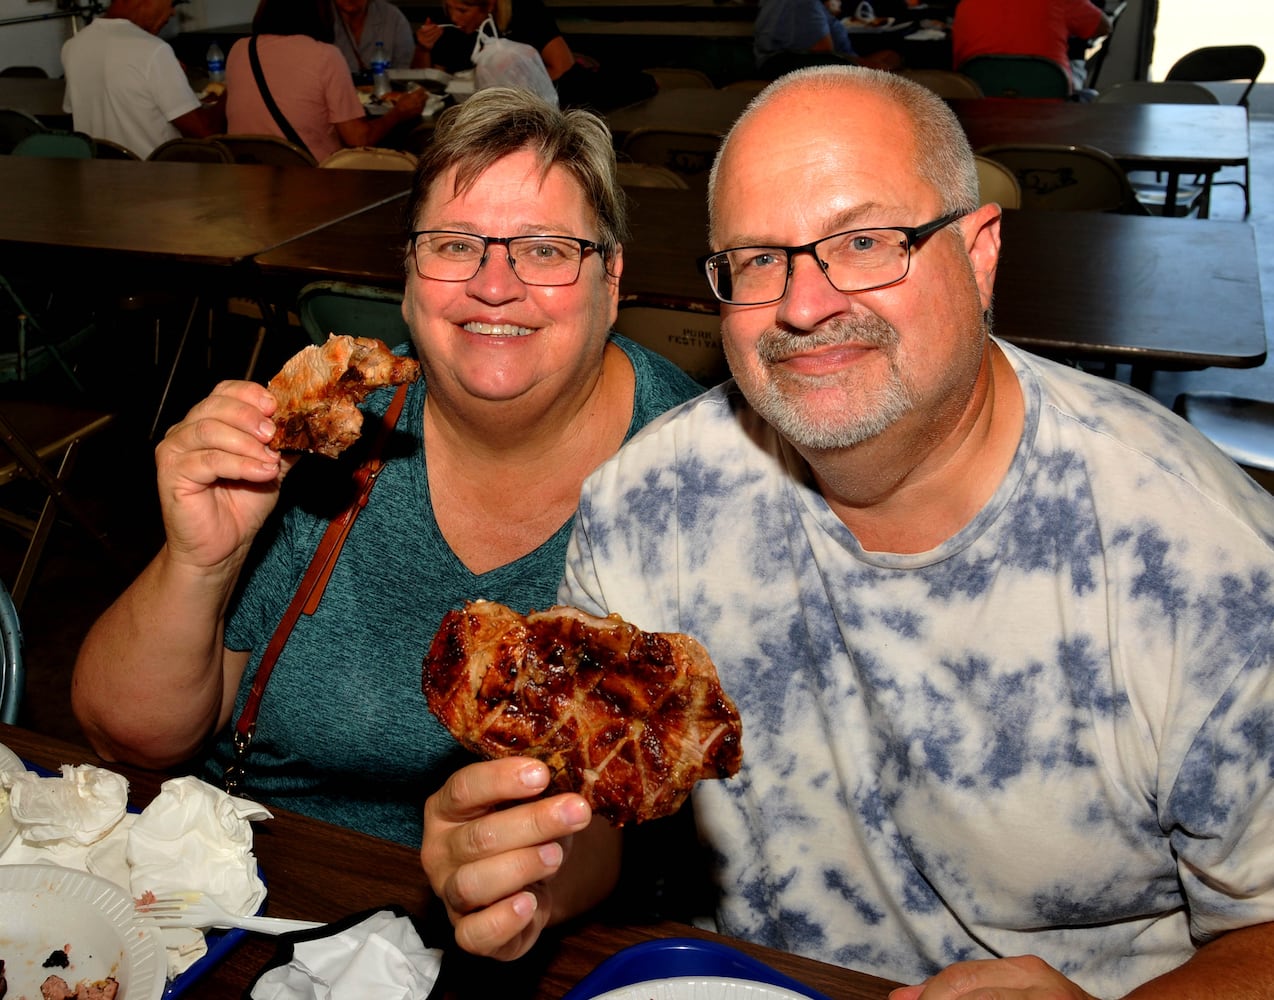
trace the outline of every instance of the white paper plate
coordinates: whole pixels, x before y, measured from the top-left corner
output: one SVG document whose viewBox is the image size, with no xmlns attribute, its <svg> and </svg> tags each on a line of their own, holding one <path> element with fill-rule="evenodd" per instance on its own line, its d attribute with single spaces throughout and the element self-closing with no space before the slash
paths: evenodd
<svg viewBox="0 0 1274 1000">
<path fill-rule="evenodd" d="M 142 926 L 135 918 L 133 901 L 123 889 L 110 882 L 81 871 L 45 865 L 0 865 L 0 955 L 4 958 L 9 997 L 40 997 L 40 984 L 51 974 L 57 974 L 73 987 L 79 980 L 95 980 L 113 976 L 120 983 L 120 996 L 129 1000 L 158 1000 L 164 991 L 166 972 L 166 955 L 157 931 Z M 66 968 L 43 968 L 50 953 L 66 946 L 69 963 Z"/>
<path fill-rule="evenodd" d="M 4 851 L 13 840 L 17 833 L 16 823 L 13 822 L 8 793 L 0 784 L 0 852 Z M 17 755 L 6 746 L 0 743 L 0 773 L 14 771 L 22 772 L 26 770 L 25 766 Z"/>
<path fill-rule="evenodd" d="M 746 980 L 706 977 L 681 977 L 651 980 L 618 988 L 596 996 L 593 1000 L 809 1000 L 808 995 L 765 983 Z"/>
<path fill-rule="evenodd" d="M 0 744 L 0 772 L 15 770 L 25 772 L 26 768 L 21 759 L 13 751 L 3 744 Z"/>
</svg>

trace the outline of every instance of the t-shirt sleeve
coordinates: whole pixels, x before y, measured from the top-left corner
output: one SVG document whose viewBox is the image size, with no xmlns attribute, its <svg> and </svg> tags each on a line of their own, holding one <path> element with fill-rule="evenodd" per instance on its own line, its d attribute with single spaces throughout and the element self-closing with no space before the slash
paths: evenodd
<svg viewBox="0 0 1274 1000">
<path fill-rule="evenodd" d="M 1178 762 L 1169 744 L 1162 753 L 1175 767 L 1172 786 L 1161 808 L 1161 824 L 1169 833 L 1183 888 L 1188 899 L 1192 934 L 1204 941 L 1230 930 L 1274 919 L 1274 842 L 1269 833 L 1274 824 L 1274 771 L 1271 767 L 1269 749 L 1274 738 L 1274 723 L 1268 706 L 1274 704 L 1274 651 L 1267 632 L 1265 643 L 1249 663 L 1239 670 Z"/>
<path fill-rule="evenodd" d="M 332 124 L 362 118 L 364 111 L 344 57 L 334 45 L 324 45 L 323 50 L 322 77 L 328 114 L 328 121 Z"/>
<path fill-rule="evenodd" d="M 1071 37 L 1083 39 L 1089 39 L 1096 34 L 1104 12 L 1089 0 L 1071 0 L 1068 11 L 1067 24 Z"/>
<path fill-rule="evenodd" d="M 200 101 L 191 88 L 187 78 L 171 47 L 164 45 L 156 48 L 147 73 L 147 81 L 153 99 L 166 120 L 170 122 L 200 107 Z"/>
</svg>

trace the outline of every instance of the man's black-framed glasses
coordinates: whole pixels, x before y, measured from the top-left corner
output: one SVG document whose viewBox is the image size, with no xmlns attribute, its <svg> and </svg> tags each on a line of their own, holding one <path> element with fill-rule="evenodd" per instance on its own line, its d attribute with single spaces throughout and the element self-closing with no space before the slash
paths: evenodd
<svg viewBox="0 0 1274 1000">
<path fill-rule="evenodd" d="M 533 235 L 506 237 L 485 236 L 466 232 L 429 230 L 409 233 L 416 272 L 420 277 L 446 281 L 468 281 L 476 275 L 488 258 L 489 248 L 494 245 L 504 246 L 510 266 L 524 284 L 543 286 L 570 285 L 578 279 L 584 256 L 591 251 L 605 254 L 607 248 L 603 244 L 576 237 L 556 235 Z"/>
<path fill-rule="evenodd" d="M 831 285 L 842 293 L 866 291 L 887 286 L 902 280 L 909 272 L 911 249 L 918 246 L 928 237 L 966 214 L 967 209 L 949 213 L 919 227 L 871 227 L 840 232 L 800 246 L 750 246 L 731 248 L 704 257 L 701 262 L 714 295 L 722 302 L 734 305 L 760 305 L 778 302 L 785 297 L 795 256 L 808 253 L 817 261 Z"/>
</svg>

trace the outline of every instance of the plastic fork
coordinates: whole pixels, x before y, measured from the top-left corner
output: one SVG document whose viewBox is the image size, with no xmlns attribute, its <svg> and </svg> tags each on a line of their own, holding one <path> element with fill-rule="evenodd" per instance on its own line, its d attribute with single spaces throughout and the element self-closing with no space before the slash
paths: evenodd
<svg viewBox="0 0 1274 1000">
<path fill-rule="evenodd" d="M 153 901 L 136 904 L 136 914 L 160 928 L 175 927 L 242 929 L 265 934 L 278 934 L 321 927 L 322 923 L 281 918 L 232 914 L 210 897 L 199 891 L 187 891 L 158 896 Z"/>
</svg>

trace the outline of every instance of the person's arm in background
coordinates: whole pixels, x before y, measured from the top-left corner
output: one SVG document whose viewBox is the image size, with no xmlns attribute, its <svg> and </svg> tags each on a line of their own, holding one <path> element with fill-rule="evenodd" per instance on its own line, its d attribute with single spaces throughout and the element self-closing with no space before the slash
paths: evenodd
<svg viewBox="0 0 1274 1000">
<path fill-rule="evenodd" d="M 201 106 L 183 114 L 172 120 L 171 124 L 184 136 L 194 138 L 204 138 L 226 132 L 226 99 L 224 86 L 219 93 L 215 93 L 210 99 L 201 102 Z"/>
<path fill-rule="evenodd" d="M 422 88 L 403 93 L 385 114 L 374 118 L 365 116 L 355 119 L 338 122 L 334 126 L 343 144 L 348 147 L 377 145 L 395 126 L 412 119 L 419 118 L 423 111 L 429 93 Z"/>
<path fill-rule="evenodd" d="M 432 50 L 442 35 L 444 29 L 427 18 L 425 22 L 416 30 L 414 38 L 415 49 L 412 61 L 412 68 L 433 68 Z"/>
<path fill-rule="evenodd" d="M 562 36 L 559 35 L 552 39 L 540 50 L 540 54 L 550 78 L 556 80 L 560 77 L 575 64 L 575 57 L 568 44 Z"/>
<path fill-rule="evenodd" d="M 1072 0 L 1068 20 L 1068 29 L 1071 36 L 1089 41 L 1108 35 L 1113 27 L 1113 22 L 1101 7 L 1090 0 Z"/>
</svg>

